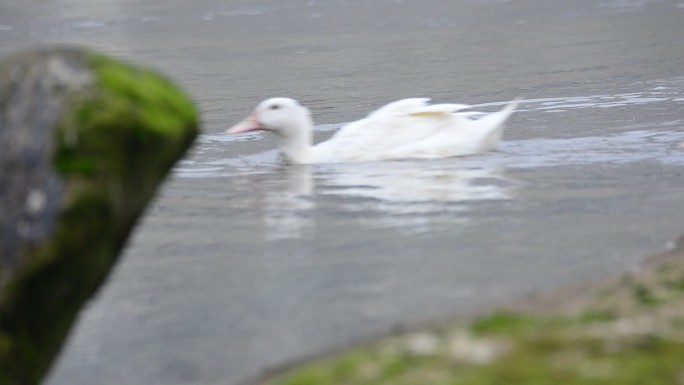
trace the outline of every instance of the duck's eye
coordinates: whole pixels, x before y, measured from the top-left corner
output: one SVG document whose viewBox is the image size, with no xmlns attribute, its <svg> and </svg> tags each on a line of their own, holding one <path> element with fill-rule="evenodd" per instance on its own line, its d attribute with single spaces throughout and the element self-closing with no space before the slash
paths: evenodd
<svg viewBox="0 0 684 385">
<path fill-rule="evenodd" d="M 276 104 L 273 105 L 269 108 L 273 110 L 278 110 L 280 107 L 280 105 Z"/>
</svg>

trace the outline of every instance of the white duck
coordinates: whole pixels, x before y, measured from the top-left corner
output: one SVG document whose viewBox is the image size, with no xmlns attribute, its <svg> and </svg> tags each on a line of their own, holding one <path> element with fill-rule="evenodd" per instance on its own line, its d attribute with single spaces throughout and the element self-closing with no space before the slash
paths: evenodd
<svg viewBox="0 0 684 385">
<path fill-rule="evenodd" d="M 498 112 L 487 114 L 476 119 L 472 117 L 483 114 L 476 112 L 458 112 L 470 107 L 462 104 L 442 104 L 428 105 L 428 98 L 413 98 L 396 101 L 375 111 L 365 118 L 342 127 L 328 140 L 313 146 L 312 131 L 313 124 L 309 110 L 291 98 L 273 98 L 262 101 L 247 118 L 229 129 L 225 133 L 235 134 L 257 130 L 271 131 L 278 136 L 278 149 L 287 162 L 297 164 L 372 161 L 415 158 L 439 158 L 478 154 L 494 149 L 501 137 L 502 125 L 515 109 L 519 101 L 511 102 Z"/>
</svg>

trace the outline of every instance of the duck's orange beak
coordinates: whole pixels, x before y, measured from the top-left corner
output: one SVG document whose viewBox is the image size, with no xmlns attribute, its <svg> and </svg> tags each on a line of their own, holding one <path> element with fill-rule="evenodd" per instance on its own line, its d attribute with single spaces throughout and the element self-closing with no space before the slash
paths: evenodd
<svg viewBox="0 0 684 385">
<path fill-rule="evenodd" d="M 237 134 L 252 131 L 261 130 L 265 130 L 265 127 L 259 122 L 256 112 L 251 114 L 251 115 L 235 125 L 228 129 L 225 133 L 230 134 Z"/>
</svg>

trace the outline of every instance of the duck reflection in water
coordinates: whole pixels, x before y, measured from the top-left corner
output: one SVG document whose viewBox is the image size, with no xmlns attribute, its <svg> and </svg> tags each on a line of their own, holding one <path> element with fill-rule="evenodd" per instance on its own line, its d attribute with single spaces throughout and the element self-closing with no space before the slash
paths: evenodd
<svg viewBox="0 0 684 385">
<path fill-rule="evenodd" d="M 312 212 L 316 205 L 313 195 L 314 191 L 311 166 L 305 165 L 282 166 L 275 174 L 279 176 L 277 185 L 265 194 L 263 213 L 263 220 L 267 231 L 266 238 L 270 240 L 293 239 L 303 238 L 305 234 L 310 233 L 313 227 Z"/>
<path fill-rule="evenodd" d="M 268 191 L 264 192 L 262 216 L 269 240 L 298 239 L 313 236 L 316 218 L 323 218 L 334 213 L 313 216 L 318 205 L 324 204 L 327 210 L 352 214 L 351 219 L 363 227 L 378 228 L 395 228 L 404 233 L 420 233 L 430 231 L 434 226 L 464 224 L 469 221 L 468 213 L 476 202 L 512 199 L 514 184 L 500 168 L 460 168 L 452 162 L 411 161 L 320 165 L 316 166 L 298 165 L 282 166 L 273 171 L 273 179 Z"/>
</svg>

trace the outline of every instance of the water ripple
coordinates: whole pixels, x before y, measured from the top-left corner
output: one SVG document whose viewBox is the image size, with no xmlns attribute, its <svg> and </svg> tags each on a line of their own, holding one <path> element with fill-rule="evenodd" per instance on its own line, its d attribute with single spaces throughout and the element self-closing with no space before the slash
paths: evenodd
<svg viewBox="0 0 684 385">
<path fill-rule="evenodd" d="M 234 208 L 260 211 L 269 239 L 275 240 L 303 238 L 315 228 L 312 213 L 320 204 L 332 204 L 337 212 L 351 215 L 366 228 L 395 228 L 413 233 L 429 232 L 438 224 L 467 224 L 477 203 L 514 199 L 520 183 L 507 175 L 507 170 L 599 164 L 623 164 L 642 161 L 651 161 L 669 165 L 684 165 L 684 151 L 677 146 L 684 138 L 684 119 L 621 126 L 620 132 L 570 138 L 538 138 L 502 141 L 497 151 L 475 156 L 434 160 L 414 160 L 362 163 L 325 164 L 308 166 L 286 166 L 281 164 L 275 149 L 242 156 L 225 157 L 226 148 L 243 141 L 262 141 L 265 135 L 258 133 L 236 136 L 217 134 L 206 134 L 201 136 L 192 156 L 179 164 L 174 171 L 176 176 L 182 178 L 229 178 L 245 192 L 243 196 L 233 199 L 231 203 Z M 646 91 L 604 95 L 527 99 L 522 102 L 521 117 L 530 112 L 537 116 L 541 113 L 681 103 L 683 98 L 680 89 L 662 81 Z M 317 132 L 330 132 L 338 129 L 343 124 L 327 124 L 315 127 Z M 475 107 L 496 107 L 506 102 L 481 104 Z"/>
</svg>

